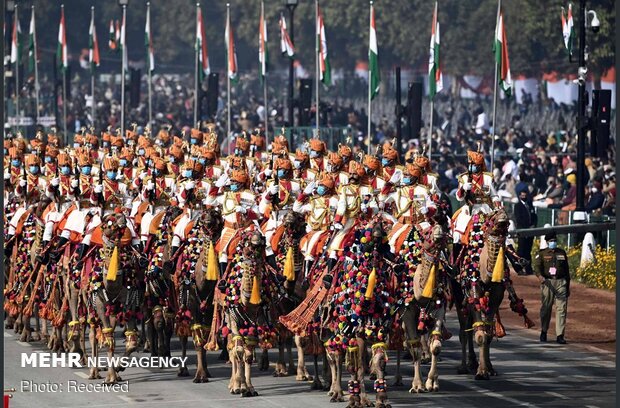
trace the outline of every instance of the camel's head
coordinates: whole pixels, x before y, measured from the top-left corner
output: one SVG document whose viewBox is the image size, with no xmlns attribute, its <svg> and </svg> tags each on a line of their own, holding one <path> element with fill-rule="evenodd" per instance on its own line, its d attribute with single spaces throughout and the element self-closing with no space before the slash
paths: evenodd
<svg viewBox="0 0 620 408">
<path fill-rule="evenodd" d="M 253 231 L 248 234 L 242 237 L 242 242 L 244 242 L 243 255 L 246 257 L 254 258 L 256 260 L 260 259 L 261 254 L 264 254 L 266 243 L 264 236 L 258 231 Z"/>
<path fill-rule="evenodd" d="M 503 208 L 497 208 L 491 215 L 487 223 L 488 227 L 487 231 L 492 235 L 497 236 L 503 236 L 507 235 L 510 220 L 506 212 Z"/>
<path fill-rule="evenodd" d="M 36 205 L 34 209 L 34 213 L 38 218 L 42 218 L 41 217 L 46 208 L 48 207 L 52 200 L 46 196 L 43 196 Z"/>
</svg>

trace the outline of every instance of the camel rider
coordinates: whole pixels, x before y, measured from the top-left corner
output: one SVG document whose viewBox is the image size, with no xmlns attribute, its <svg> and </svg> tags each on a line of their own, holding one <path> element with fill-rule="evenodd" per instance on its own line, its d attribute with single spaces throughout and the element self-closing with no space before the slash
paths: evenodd
<svg viewBox="0 0 620 408">
<path fill-rule="evenodd" d="M 46 178 L 50 178 L 54 177 L 57 173 L 57 157 L 60 151 L 56 148 L 48 145 L 45 150 L 44 163 L 43 170 L 42 168 L 42 173 Z"/>
<path fill-rule="evenodd" d="M 309 172 L 310 174 L 309 165 L 310 165 L 308 153 L 301 150 L 297 149 L 294 156 L 293 163 L 294 172 L 293 179 L 298 181 L 303 188 L 309 180 Z"/>
<path fill-rule="evenodd" d="M 325 143 L 321 139 L 314 138 L 309 141 L 309 164 L 308 179 L 311 180 L 318 181 L 320 172 L 321 174 L 325 169 L 325 163 L 326 147 Z"/>
<path fill-rule="evenodd" d="M 91 202 L 100 204 L 102 215 L 106 215 L 115 212 L 124 211 L 129 203 L 131 199 L 128 193 L 128 188 L 127 184 L 118 181 L 118 175 L 119 163 L 117 159 L 110 156 L 103 159 L 102 174 L 98 176 L 98 182 L 93 188 L 91 196 Z"/>
<path fill-rule="evenodd" d="M 119 158 L 121 152 L 124 147 L 124 142 L 122 137 L 120 136 L 112 136 L 111 138 L 110 149 L 111 155 L 115 157 Z"/>
<path fill-rule="evenodd" d="M 243 231 L 257 227 L 256 221 L 258 218 L 259 210 L 257 204 L 256 196 L 249 188 L 250 179 L 246 170 L 238 169 L 231 171 L 230 176 L 226 173 L 222 174 L 217 180 L 209 192 L 206 201 L 206 205 L 216 206 L 220 208 L 224 221 L 224 227 L 222 231 L 221 236 L 216 246 L 216 250 L 219 254 L 219 260 L 221 264 L 226 264 L 236 251 L 236 242 Z M 224 271 L 226 265 L 222 265 L 222 271 Z"/>
<path fill-rule="evenodd" d="M 362 202 L 368 206 L 372 205 L 378 207 L 379 209 L 383 209 L 382 204 L 378 198 L 379 193 L 382 191 L 386 184 L 384 180 L 377 175 L 381 173 L 381 161 L 375 156 L 369 155 L 365 155 L 362 162 L 364 170 L 364 175 L 361 180 L 360 194 L 362 199 Z"/>
<path fill-rule="evenodd" d="M 475 151 L 468 151 L 468 171 L 458 176 L 459 184 L 456 194 L 457 201 L 465 201 L 465 205 L 455 212 L 453 219 L 453 239 L 455 243 L 461 241 L 464 245 L 468 238 L 466 232 L 473 215 L 479 213 L 488 214 L 492 212 L 494 207 L 502 206 L 500 200 L 492 184 L 493 178 L 491 173 L 486 172 L 486 168 L 483 154 Z"/>
<path fill-rule="evenodd" d="M 437 173 L 432 173 L 431 168 L 430 160 L 428 157 L 421 155 L 417 155 L 413 161 L 413 165 L 417 167 L 420 171 L 419 183 L 428 187 L 431 194 L 440 193 L 437 185 L 438 177 Z"/>
<path fill-rule="evenodd" d="M 152 220 L 167 207 L 171 205 L 171 199 L 175 197 L 176 191 L 176 184 L 175 179 L 167 174 L 167 165 L 163 158 L 153 157 L 153 168 L 150 176 L 147 177 L 143 183 L 143 188 L 138 198 L 144 203 L 148 203 L 149 209 L 143 213 L 139 222 L 140 228 L 140 239 L 144 244 L 148 238 L 150 233 L 149 229 Z"/>
<path fill-rule="evenodd" d="M 382 147 L 381 160 L 382 171 L 380 177 L 386 182 L 390 182 L 394 185 L 400 181 L 400 177 L 402 177 L 402 170 L 398 167 L 399 161 L 399 157 L 398 152 L 393 146 L 391 142 L 385 142 Z"/>
<path fill-rule="evenodd" d="M 132 149 L 124 146 L 120 152 L 119 156 L 119 175 L 118 179 L 123 182 L 127 184 L 131 184 L 136 177 L 136 170 L 133 165 L 135 157 L 134 153 Z"/>
<path fill-rule="evenodd" d="M 353 157 L 353 153 L 351 148 L 346 144 L 339 144 L 338 151 L 339 155 L 342 157 L 343 163 L 343 169 L 348 169 L 349 163 L 352 159 Z M 348 139 L 346 143 L 351 144 L 351 139 Z"/>
<path fill-rule="evenodd" d="M 286 154 L 284 157 L 279 157 L 274 160 L 273 165 L 274 176 L 266 182 L 266 190 L 262 195 L 259 207 L 259 211 L 267 221 L 262 228 L 267 243 L 266 250 L 267 260 L 271 266 L 277 269 L 275 260 L 274 249 L 271 244 L 273 235 L 276 230 L 282 223 L 286 214 L 292 210 L 295 199 L 301 190 L 300 184 L 296 181 L 292 180 L 293 171 L 291 162 Z"/>
<path fill-rule="evenodd" d="M 23 173 L 23 164 L 24 156 L 23 151 L 18 148 L 14 146 L 8 149 L 8 154 L 7 156 L 10 160 L 10 167 L 8 167 L 11 182 L 11 186 L 15 187 L 18 183 L 18 181 L 21 177 Z M 7 168 L 5 167 L 5 173 Z M 8 188 L 5 186 L 5 190 Z"/>
<path fill-rule="evenodd" d="M 47 189 L 48 181 L 40 175 L 41 167 L 41 162 L 39 157 L 34 154 L 28 154 L 25 158 L 25 173 L 22 173 L 16 187 L 16 195 L 23 200 L 28 205 L 38 202 L 42 195 Z"/>
<path fill-rule="evenodd" d="M 164 128 L 160 129 L 156 137 L 155 142 L 156 146 L 157 146 L 163 149 L 167 149 L 170 145 L 170 134 L 168 129 Z"/>
<path fill-rule="evenodd" d="M 348 175 L 347 168 L 344 167 L 344 161 L 340 154 L 336 152 L 329 152 L 327 155 L 327 160 L 325 166 L 325 172 L 333 177 L 335 181 L 335 187 L 337 190 L 339 186 L 348 183 Z"/>
<path fill-rule="evenodd" d="M 200 156 L 200 149 L 203 144 L 204 136 L 202 132 L 198 129 L 192 128 L 190 132 L 190 145 L 189 152 L 191 157 L 196 158 Z"/>
<path fill-rule="evenodd" d="M 425 221 L 425 217 L 429 212 L 437 210 L 430 200 L 430 192 L 427 186 L 419 183 L 421 177 L 421 173 L 419 168 L 410 163 L 406 165 L 399 185 L 393 186 L 386 186 L 382 192 L 381 197 L 385 206 L 392 208 L 392 214 L 396 221 L 388 235 L 388 239 L 392 252 L 398 254 L 414 227 L 417 226 L 421 231 L 426 229 L 431 226 Z"/>
<path fill-rule="evenodd" d="M 314 261 L 318 258 L 326 254 L 324 249 L 331 234 L 330 228 L 333 224 L 338 206 L 338 196 L 335 191 L 334 186 L 334 180 L 330 175 L 323 174 L 318 181 L 311 181 L 297 198 L 293 206 L 293 211 L 306 215 L 307 233 L 302 239 L 300 243 L 301 250 L 304 255 L 304 273 L 307 278 Z"/>
<path fill-rule="evenodd" d="M 105 156 L 111 155 L 111 140 L 113 136 L 108 132 L 102 132 L 102 136 L 101 141 L 102 139 L 101 148 L 99 149 L 99 153 L 104 155 Z"/>
<path fill-rule="evenodd" d="M 199 162 L 204 168 L 203 176 L 205 180 L 204 181 L 208 183 L 207 192 L 210 187 L 224 172 L 224 168 L 220 162 L 217 151 L 218 151 L 217 142 L 213 141 L 207 141 L 201 150 L 201 157 L 199 158 Z"/>
<path fill-rule="evenodd" d="M 347 179 L 347 183 L 339 186 L 337 190 L 338 196 L 338 204 L 333 226 L 336 232 L 329 245 L 329 257 L 332 264 L 343 252 L 345 248 L 350 245 L 348 238 L 358 227 L 361 221 L 369 218 L 370 215 L 376 213 L 379 208 L 375 205 L 363 203 L 360 191 L 360 182 L 364 174 L 363 167 L 355 161 L 351 161 L 348 166 Z"/>
<path fill-rule="evenodd" d="M 256 128 L 251 134 L 250 139 L 250 156 L 260 161 L 263 157 L 265 146 L 265 138 L 260 128 Z"/>
<path fill-rule="evenodd" d="M 235 141 L 234 155 L 228 157 L 228 159 L 224 167 L 226 171 L 236 168 L 243 169 L 243 168 L 247 169 L 248 174 L 251 175 L 255 170 L 257 163 L 254 158 L 248 156 L 250 145 L 249 141 L 245 137 L 245 133 L 244 136 L 238 136 Z"/>
<path fill-rule="evenodd" d="M 177 195 L 176 200 L 180 208 L 191 208 L 193 204 L 202 196 L 205 197 L 211 185 L 203 180 L 203 173 L 204 166 L 196 160 L 192 159 L 188 159 L 183 165 L 176 179 L 176 187 Z"/>
<path fill-rule="evenodd" d="M 168 149 L 168 173 L 174 175 L 178 175 L 184 162 L 184 156 L 183 149 L 179 146 L 172 144 Z"/>
</svg>

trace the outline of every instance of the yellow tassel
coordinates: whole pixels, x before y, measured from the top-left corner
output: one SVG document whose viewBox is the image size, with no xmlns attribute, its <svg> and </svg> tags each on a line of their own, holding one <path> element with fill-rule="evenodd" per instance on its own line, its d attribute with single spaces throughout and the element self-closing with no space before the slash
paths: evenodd
<svg viewBox="0 0 620 408">
<path fill-rule="evenodd" d="M 261 300 L 260 292 L 259 283 L 257 276 L 254 276 L 253 281 L 253 286 L 251 295 L 250 299 L 250 303 L 256 305 L 260 304 Z"/>
<path fill-rule="evenodd" d="M 212 241 L 210 241 L 209 245 L 207 265 L 206 276 L 206 280 L 211 281 L 218 280 L 219 276 L 219 266 L 218 264 L 214 246 Z"/>
<path fill-rule="evenodd" d="M 425 285 L 422 293 L 422 297 L 427 298 L 432 298 L 433 296 L 433 291 L 435 287 L 436 277 L 436 265 L 432 265 L 427 281 Z"/>
<path fill-rule="evenodd" d="M 493 270 L 492 277 L 492 282 L 502 282 L 505 273 L 504 256 L 504 249 L 502 246 L 499 251 L 497 260 Z"/>
<path fill-rule="evenodd" d="M 119 259 L 118 248 L 119 247 L 115 246 L 109 263 L 106 279 L 109 281 L 115 281 L 116 279 L 119 266 Z"/>
<path fill-rule="evenodd" d="M 373 269 L 368 279 L 368 285 L 365 293 L 365 297 L 366 299 L 370 299 L 373 297 L 376 284 L 376 270 L 373 266 Z"/>
<path fill-rule="evenodd" d="M 294 281 L 295 279 L 294 264 L 294 251 L 292 246 L 290 246 L 287 251 L 287 254 L 285 259 L 284 268 L 284 272 L 283 270 L 284 275 L 288 281 Z"/>
</svg>

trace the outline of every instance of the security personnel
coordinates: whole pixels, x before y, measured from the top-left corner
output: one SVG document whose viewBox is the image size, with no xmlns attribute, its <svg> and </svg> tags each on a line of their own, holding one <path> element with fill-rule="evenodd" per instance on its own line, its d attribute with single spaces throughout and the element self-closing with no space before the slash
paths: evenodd
<svg viewBox="0 0 620 408">
<path fill-rule="evenodd" d="M 567 309 L 567 300 L 570 295 L 570 275 L 567 255 L 565 251 L 557 247 L 557 238 L 554 231 L 545 236 L 549 248 L 541 249 L 535 258 L 534 265 L 536 275 L 544 279 L 542 287 L 542 302 L 540 314 L 541 322 L 541 329 L 540 342 L 547 342 L 547 331 L 550 322 L 552 306 L 555 300 L 556 312 L 556 327 L 557 343 L 562 344 L 566 344 L 564 337 Z"/>
</svg>

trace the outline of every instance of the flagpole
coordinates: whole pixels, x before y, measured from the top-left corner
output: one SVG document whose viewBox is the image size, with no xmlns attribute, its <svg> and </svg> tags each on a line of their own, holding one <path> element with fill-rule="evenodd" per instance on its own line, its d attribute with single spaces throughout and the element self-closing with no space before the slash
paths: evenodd
<svg viewBox="0 0 620 408">
<path fill-rule="evenodd" d="M 430 161 L 431 159 L 432 141 L 433 123 L 434 99 L 433 97 L 430 102 L 430 109 L 429 132 L 427 136 L 427 139 L 428 157 Z"/>
<path fill-rule="evenodd" d="M 368 81 L 368 122 L 367 126 L 368 136 L 368 153 L 370 156 L 372 140 L 371 133 L 371 94 L 372 96 L 371 81 L 372 73 L 370 65 L 370 61 L 369 60 Z M 373 3 L 374 2 L 370 1 L 370 6 L 369 29 L 369 33 L 372 28 L 372 13 Z M 369 38 L 369 49 L 370 47 L 370 36 Z"/>
<path fill-rule="evenodd" d="M 319 93 L 320 89 L 319 85 L 320 79 L 320 40 L 319 13 L 319 0 L 315 0 L 315 29 L 317 32 L 315 41 L 316 51 L 315 55 L 316 59 L 315 76 L 315 85 L 316 99 L 315 114 L 316 134 L 317 138 L 319 134 L 319 128 L 320 122 L 319 112 L 320 98 Z"/>
<path fill-rule="evenodd" d="M 264 108 L 265 147 L 269 147 L 268 124 L 268 116 L 269 116 L 267 96 L 267 47 L 266 34 L 267 36 L 266 28 L 264 8 L 264 1 L 261 1 L 261 12 L 262 18 L 260 30 L 264 31 L 263 32 L 263 61 L 261 64 L 261 72 L 263 69 L 262 65 L 265 66 L 263 78 L 263 86 Z"/>
<path fill-rule="evenodd" d="M 122 62 L 121 75 L 121 124 L 120 122 L 121 135 L 124 136 L 125 134 L 125 82 L 126 56 L 126 6 L 124 3 L 123 7 L 122 18 L 121 37 L 122 54 L 121 57 Z"/>
<path fill-rule="evenodd" d="M 149 31 L 148 35 L 149 37 L 148 41 L 149 41 L 147 52 L 148 88 L 148 109 L 149 125 L 149 129 L 152 125 L 152 87 L 151 52 L 151 35 L 150 12 L 150 2 L 147 2 L 147 18 L 149 25 Z"/>
<path fill-rule="evenodd" d="M 94 51 L 95 53 L 94 46 L 95 48 L 94 39 L 95 34 L 94 25 L 94 5 L 91 8 L 91 19 L 93 26 L 93 33 L 91 34 L 93 37 L 93 46 L 92 44 L 93 49 L 91 51 L 92 55 L 91 68 L 91 85 L 92 107 L 92 126 L 95 127 L 96 125 L 96 114 L 95 91 L 95 70 L 94 66 L 96 65 L 94 59 Z"/>
<path fill-rule="evenodd" d="M 35 84 L 35 92 L 36 114 L 36 124 L 38 124 L 40 119 L 39 104 L 39 87 L 38 72 L 37 49 L 36 32 L 35 7 L 36 6 L 32 5 L 33 32 L 34 54 L 34 62 Z"/>
<path fill-rule="evenodd" d="M 16 122 L 16 127 L 19 132 L 19 119 L 20 115 L 19 106 L 19 96 L 20 92 L 19 81 L 19 67 L 20 63 L 19 42 L 19 33 L 16 27 L 17 27 L 19 23 L 18 14 L 18 6 L 16 2 L 14 9 L 14 25 L 13 29 L 16 35 L 16 51 L 17 59 L 15 63 L 15 79 L 16 87 L 15 85 L 16 105 L 16 112 L 15 116 Z M 64 105 L 64 99 L 63 102 Z"/>
<path fill-rule="evenodd" d="M 230 40 L 231 39 L 227 38 L 227 71 L 226 75 L 227 79 L 227 127 L 228 149 L 230 155 L 231 149 L 230 143 L 231 129 L 231 111 L 230 82 L 230 52 L 233 50 L 230 50 Z M 228 3 L 226 4 L 227 10 L 227 18 L 228 36 L 230 36 L 230 4 Z"/>
<path fill-rule="evenodd" d="M 491 144 L 491 156 L 490 171 L 493 172 L 495 151 L 494 149 L 495 143 L 495 135 L 497 131 L 496 117 L 497 105 L 497 96 L 498 74 L 498 63 L 495 58 L 494 88 L 493 105 L 493 128 Z M 496 21 L 496 26 L 495 35 L 497 38 L 497 31 L 499 22 L 501 6 L 501 0 L 498 0 L 498 5 Z M 496 41 L 496 38 L 493 40 Z"/>
<path fill-rule="evenodd" d="M 199 53 L 201 51 L 196 38 L 195 55 L 195 79 L 194 83 L 195 87 L 194 102 L 194 118 L 193 123 L 196 124 L 197 122 L 197 118 L 198 114 L 197 113 L 199 100 L 198 99 L 198 82 L 199 71 L 198 73 L 199 65 Z M 199 25 L 199 15 L 200 3 L 196 3 L 196 21 L 197 33 L 200 28 Z M 201 40 L 204 41 L 204 39 Z"/>
</svg>

